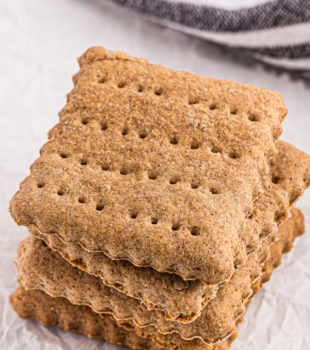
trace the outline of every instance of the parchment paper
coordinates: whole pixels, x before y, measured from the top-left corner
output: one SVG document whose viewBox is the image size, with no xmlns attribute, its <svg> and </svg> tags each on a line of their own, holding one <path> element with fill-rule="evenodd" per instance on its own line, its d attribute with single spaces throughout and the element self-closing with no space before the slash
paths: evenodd
<svg viewBox="0 0 310 350">
<path fill-rule="evenodd" d="M 289 113 L 284 125 L 283 138 L 310 153 L 310 90 L 306 83 L 298 80 L 294 81 L 286 74 L 278 74 L 257 64 L 182 34 L 148 23 L 139 16 L 102 0 L 55 0 L 51 1 L 1 0 L 0 5 L 0 114 L 0 203 L 1 207 L 0 262 L 0 349 L 11 350 L 30 349 L 35 350 L 120 349 L 102 341 L 88 339 L 82 336 L 42 326 L 33 321 L 21 321 L 12 310 L 8 302 L 8 296 L 16 288 L 16 272 L 12 262 L 16 257 L 17 245 L 27 234 L 25 229 L 16 226 L 7 211 L 9 200 L 18 188 L 18 184 L 29 172 L 28 167 L 37 158 L 39 149 L 46 140 L 47 131 L 58 121 L 57 113 L 65 103 L 65 96 L 72 88 L 71 75 L 78 70 L 76 58 L 90 46 L 101 45 L 113 49 L 123 50 L 133 55 L 148 58 L 153 62 L 206 75 L 249 83 L 280 91 L 284 96 Z M 272 279 L 255 298 L 246 313 L 245 322 L 241 325 L 239 337 L 233 346 L 233 350 L 292 349 L 310 349 L 310 233 L 297 240 L 295 250 L 284 258 L 283 265 L 275 271 Z M 310 228 L 310 193 L 307 193 L 298 204 L 306 216 Z"/>
</svg>

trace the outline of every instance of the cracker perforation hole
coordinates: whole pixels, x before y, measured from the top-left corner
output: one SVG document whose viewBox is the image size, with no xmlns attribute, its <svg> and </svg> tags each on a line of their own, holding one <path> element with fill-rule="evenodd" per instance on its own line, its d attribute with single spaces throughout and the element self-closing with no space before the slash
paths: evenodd
<svg viewBox="0 0 310 350">
<path fill-rule="evenodd" d="M 102 77 L 98 79 L 98 83 L 101 84 L 105 84 L 103 83 L 107 82 L 107 79 L 104 77 Z"/>
<path fill-rule="evenodd" d="M 163 92 L 163 89 L 162 88 L 158 88 L 154 90 L 154 94 L 157 96 L 161 96 Z"/>
<path fill-rule="evenodd" d="M 276 222 L 278 222 L 282 221 L 285 217 L 285 213 L 281 211 L 276 211 L 274 215 L 274 218 Z"/>
<path fill-rule="evenodd" d="M 44 187 L 44 183 L 41 183 L 41 182 L 37 184 L 38 189 L 39 188 L 43 188 Z"/>
<path fill-rule="evenodd" d="M 237 115 L 238 111 L 237 108 L 232 108 L 230 111 L 231 114 L 233 115 Z"/>
<path fill-rule="evenodd" d="M 152 180 L 156 180 L 157 178 L 157 177 L 156 173 L 152 172 L 151 171 L 148 175 L 148 178 Z"/>
<path fill-rule="evenodd" d="M 68 154 L 64 153 L 60 153 L 60 157 L 64 159 L 68 158 Z"/>
<path fill-rule="evenodd" d="M 126 86 L 125 82 L 121 82 L 117 85 L 118 89 L 119 87 L 120 89 L 125 87 Z"/>
<path fill-rule="evenodd" d="M 108 127 L 107 123 L 103 122 L 105 123 L 101 123 L 101 129 L 102 131 L 106 131 L 108 128 Z"/>
<path fill-rule="evenodd" d="M 256 122 L 260 121 L 260 117 L 256 114 L 250 114 L 248 117 L 249 121 Z"/>
<path fill-rule="evenodd" d="M 96 205 L 96 210 L 98 211 L 102 211 L 104 208 L 104 203 L 101 201 L 99 201 Z"/>
<path fill-rule="evenodd" d="M 200 235 L 200 231 L 198 227 L 197 226 L 193 226 L 190 231 L 191 235 L 194 236 L 198 236 Z"/>
<path fill-rule="evenodd" d="M 144 89 L 142 85 L 139 85 L 137 89 L 138 92 L 141 93 L 145 90 Z"/>
<path fill-rule="evenodd" d="M 310 185 L 310 178 L 305 178 L 307 177 L 303 178 L 303 181 L 307 187 L 308 186 Z"/>
<path fill-rule="evenodd" d="M 84 197 L 80 197 L 79 196 L 78 201 L 80 204 L 85 204 L 86 202 L 86 198 Z"/>
<path fill-rule="evenodd" d="M 120 174 L 123 175 L 127 175 L 128 174 L 128 170 L 124 168 L 123 167 L 120 171 Z"/>
<path fill-rule="evenodd" d="M 145 139 L 147 137 L 147 133 L 144 131 L 143 131 L 139 133 L 139 137 L 142 139 Z"/>
<path fill-rule="evenodd" d="M 107 165 L 102 165 L 101 169 L 104 171 L 108 171 L 109 170 L 109 166 Z"/>
<path fill-rule="evenodd" d="M 181 227 L 180 223 L 174 223 L 171 228 L 173 231 L 179 231 Z"/>
<path fill-rule="evenodd" d="M 209 107 L 210 110 L 216 110 L 217 108 L 217 107 L 216 103 L 212 103 Z"/>
<path fill-rule="evenodd" d="M 209 190 L 211 193 L 215 195 L 220 193 L 218 189 L 214 187 L 211 187 Z"/>
<path fill-rule="evenodd" d="M 84 166 L 88 164 L 88 161 L 85 159 L 81 159 L 80 162 L 81 165 Z"/>
<path fill-rule="evenodd" d="M 176 136 L 174 136 L 170 139 L 170 143 L 174 145 L 177 145 L 178 144 L 178 140 Z"/>
<path fill-rule="evenodd" d="M 157 225 L 158 223 L 158 218 L 157 217 L 153 217 L 152 219 L 151 217 L 151 222 L 153 225 Z"/>
<path fill-rule="evenodd" d="M 177 184 L 180 180 L 180 178 L 176 176 L 175 176 L 171 178 L 169 182 L 172 186 L 173 185 Z"/>
<path fill-rule="evenodd" d="M 197 189 L 200 185 L 198 181 L 193 181 L 191 184 L 191 188 L 193 189 Z"/>
<path fill-rule="evenodd" d="M 193 140 L 191 144 L 191 149 L 198 149 L 200 146 L 199 142 L 197 140 Z"/>
<path fill-rule="evenodd" d="M 190 106 L 191 105 L 199 104 L 199 100 L 196 98 L 190 98 L 188 102 Z"/>
<path fill-rule="evenodd" d="M 229 158 L 233 159 L 237 159 L 241 157 L 240 156 L 237 152 L 233 151 L 232 151 L 231 152 L 230 151 L 228 155 L 229 157 Z"/>
<path fill-rule="evenodd" d="M 128 135 L 128 128 L 123 128 L 122 133 L 123 137 L 124 136 Z"/>
<path fill-rule="evenodd" d="M 59 196 L 63 196 L 64 195 L 64 191 L 61 189 L 60 188 L 57 192 L 58 197 Z"/>
<path fill-rule="evenodd" d="M 222 153 L 222 149 L 220 147 L 214 146 L 213 146 L 211 150 L 212 153 Z"/>
<path fill-rule="evenodd" d="M 88 120 L 86 119 L 82 119 L 81 122 L 83 125 L 87 125 L 88 124 Z"/>
<path fill-rule="evenodd" d="M 272 177 L 272 181 L 274 184 L 278 184 L 280 182 L 281 178 L 279 176 L 273 175 Z"/>
<path fill-rule="evenodd" d="M 132 219 L 136 219 L 138 215 L 138 212 L 136 211 L 132 211 L 130 214 L 130 218 Z"/>
</svg>

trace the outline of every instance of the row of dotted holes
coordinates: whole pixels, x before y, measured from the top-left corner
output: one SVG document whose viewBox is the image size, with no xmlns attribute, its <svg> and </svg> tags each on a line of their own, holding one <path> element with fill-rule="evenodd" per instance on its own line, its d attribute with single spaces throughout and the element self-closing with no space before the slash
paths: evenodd
<svg viewBox="0 0 310 350">
<path fill-rule="evenodd" d="M 280 177 L 276 175 L 273 175 L 272 178 L 272 182 L 275 184 L 279 184 L 283 179 Z M 304 178 L 303 181 L 305 183 L 307 183 L 307 179 Z"/>
<path fill-rule="evenodd" d="M 199 228 L 195 226 L 191 228 L 191 234 L 194 236 L 198 236 L 199 234 Z M 96 210 L 98 211 L 102 211 L 104 209 L 104 205 L 102 202 L 98 202 L 96 206 Z M 171 228 L 174 231 L 179 231 L 181 227 L 181 225 L 179 224 L 173 224 Z M 85 197 L 79 197 L 78 199 L 78 203 L 82 204 L 86 204 L 87 202 Z M 158 218 L 154 217 L 152 217 L 151 220 L 151 224 L 156 225 L 158 224 Z M 138 213 L 136 212 L 132 212 L 130 215 L 131 219 L 135 219 L 138 217 Z M 66 193 L 61 189 L 60 188 L 57 192 L 58 196 L 62 196 Z M 38 183 L 37 187 L 39 188 L 43 188 L 44 186 L 44 184 L 42 183 Z"/>
<path fill-rule="evenodd" d="M 178 177 L 174 176 L 169 180 L 169 184 L 174 185 L 181 181 L 180 180 Z M 155 180 L 157 179 L 157 175 L 153 173 L 149 173 L 148 178 L 151 180 Z M 192 182 L 191 184 L 191 188 L 193 189 L 197 189 L 199 187 L 199 183 L 197 182 Z M 219 190 L 213 187 L 209 189 L 212 194 L 218 194 L 220 193 Z M 127 170 L 123 168 L 123 169 L 120 170 L 120 174 L 124 176 L 129 174 Z M 88 163 L 86 159 L 82 159 L 81 158 L 80 163 L 82 166 L 86 166 Z M 63 153 L 60 153 L 60 157 L 65 159 L 66 157 L 67 159 L 68 155 Z M 106 166 L 102 166 L 102 170 L 104 171 L 108 171 L 110 167 Z"/>
<path fill-rule="evenodd" d="M 191 230 L 191 234 L 195 236 L 199 235 L 199 228 L 194 226 Z M 101 211 L 104 209 L 104 205 L 100 201 L 96 206 L 96 210 Z M 274 175 L 272 178 L 272 182 L 276 184 L 280 182 L 281 178 L 279 177 Z M 180 181 L 177 177 L 170 179 L 170 184 L 175 184 Z M 174 224 L 171 229 L 174 231 L 178 231 L 180 229 L 180 225 L 178 224 Z M 85 197 L 79 197 L 78 200 L 79 203 L 83 204 L 87 203 Z M 210 192 L 213 194 L 218 194 L 219 192 L 218 190 L 214 188 L 210 188 Z M 275 215 L 275 220 L 279 220 L 279 219 L 282 215 L 282 213 L 276 212 Z M 154 225 L 158 223 L 158 219 L 156 218 L 152 218 L 150 222 Z M 60 190 L 56 191 L 59 196 L 63 196 L 64 195 L 64 191 L 60 189 Z M 131 216 L 132 219 L 136 219 L 138 214 L 136 213 L 132 213 Z M 149 179 L 155 180 L 156 179 L 156 175 L 149 175 Z M 81 161 L 81 165 L 87 165 L 87 161 L 82 159 Z M 63 158 L 67 158 L 68 156 L 66 154 L 62 153 L 59 155 Z M 122 175 L 126 175 L 128 171 L 121 170 L 120 172 Z M 44 184 L 42 183 L 38 183 L 37 186 L 39 188 L 43 188 Z M 199 185 L 197 184 L 192 183 L 192 188 L 198 188 Z M 108 170 L 107 166 L 102 168 L 104 170 Z M 251 219 L 252 214 L 248 217 Z M 299 196 L 297 195 L 296 199 Z"/>
<path fill-rule="evenodd" d="M 163 91 L 163 89 L 162 88 L 158 88 L 153 91 L 155 96 L 161 96 Z M 121 89 L 125 87 L 126 87 L 126 83 L 122 81 L 117 84 L 117 87 Z M 108 80 L 104 78 L 100 78 L 98 81 L 99 84 L 103 84 L 107 82 Z M 137 89 L 137 92 L 142 93 L 144 90 L 143 86 L 141 85 L 139 85 Z"/>
<path fill-rule="evenodd" d="M 200 145 L 196 140 L 192 141 L 190 148 L 193 149 L 199 149 L 200 147 Z M 238 154 L 234 152 L 230 152 L 228 155 L 230 158 L 235 159 L 240 158 L 240 156 Z M 176 145 L 178 144 L 178 140 L 176 136 L 174 136 L 170 139 L 170 143 L 174 145 Z M 217 147 L 213 147 L 211 150 L 212 153 L 222 153 L 222 151 L 221 149 Z M 147 137 L 147 133 L 143 131 L 139 133 L 139 137 L 142 139 L 144 139 Z M 107 123 L 103 123 L 100 128 L 104 131 L 108 129 L 108 127 Z M 128 135 L 128 128 L 124 128 L 122 131 L 122 135 L 124 136 Z M 86 119 L 82 119 L 82 121 L 81 121 L 83 125 L 87 125 L 88 124 L 88 120 Z"/>
<path fill-rule="evenodd" d="M 254 114 L 250 114 L 248 118 L 251 122 L 256 122 L 260 120 L 259 116 Z M 161 96 L 163 92 L 163 88 L 159 88 L 154 90 L 154 95 L 159 96 Z M 199 100 L 197 99 L 189 99 L 188 104 L 191 105 L 199 104 Z M 234 108 L 230 110 L 231 115 L 236 115 L 239 113 L 238 112 L 237 108 Z M 209 107 L 210 110 L 215 110 L 218 108 L 217 107 L 216 103 L 212 103 Z M 123 82 L 121 82 L 116 86 L 121 89 L 125 87 L 127 83 Z M 97 83 L 103 84 L 107 82 L 108 80 L 104 78 L 100 78 Z M 143 92 L 144 90 L 142 85 L 139 85 L 137 89 L 139 93 Z"/>
<path fill-rule="evenodd" d="M 200 231 L 198 227 L 197 226 L 193 226 L 190 231 L 193 236 L 198 236 L 200 233 Z M 172 225 L 171 228 L 172 231 L 178 231 L 181 229 L 181 225 L 178 223 L 176 223 Z M 157 225 L 158 223 L 158 218 L 154 217 L 152 219 L 151 217 L 151 222 L 153 225 Z M 133 212 L 130 216 L 132 220 L 133 219 L 134 220 L 138 217 L 138 213 L 137 212 Z"/>
<path fill-rule="evenodd" d="M 104 205 L 101 201 L 96 204 L 96 210 L 101 211 L 104 209 Z M 86 202 L 86 198 L 84 197 L 79 197 L 77 201 L 81 204 L 85 204 Z M 58 197 L 59 196 L 63 196 L 65 193 L 65 191 L 61 189 L 60 188 L 57 192 Z M 44 187 L 44 183 L 41 182 L 37 184 L 37 187 L 41 189 L 42 188 Z"/>
<path fill-rule="evenodd" d="M 191 230 L 191 234 L 194 236 L 198 236 L 199 234 L 199 228 L 194 226 Z M 96 210 L 101 211 L 104 209 L 104 205 L 100 201 L 96 206 Z M 171 228 L 173 231 L 177 231 L 182 227 L 178 224 L 173 224 Z M 81 205 L 86 203 L 86 201 L 85 197 L 80 197 L 79 196 L 78 201 Z M 276 221 L 280 219 L 283 214 L 277 211 L 275 214 L 275 219 Z M 218 190 L 214 188 L 210 188 L 210 192 L 213 194 L 219 194 Z M 157 218 L 151 218 L 151 223 L 155 225 L 159 223 Z M 280 179 L 279 177 L 273 177 L 272 181 L 274 182 L 272 183 L 279 183 Z M 64 191 L 60 189 L 60 190 L 56 191 L 59 196 L 63 196 L 64 195 Z M 178 181 L 175 177 L 173 180 L 170 180 L 170 184 L 176 184 L 179 180 Z M 131 216 L 132 219 L 136 219 L 138 215 L 137 213 L 132 213 Z M 39 188 L 43 188 L 45 184 L 41 183 L 38 183 L 37 186 Z M 193 187 L 193 184 L 191 188 L 198 188 L 198 186 Z M 252 215 L 248 216 L 251 220 L 252 216 Z M 154 177 L 149 177 L 150 179 L 154 179 Z M 299 195 L 297 195 L 296 200 L 298 196 Z"/>
</svg>

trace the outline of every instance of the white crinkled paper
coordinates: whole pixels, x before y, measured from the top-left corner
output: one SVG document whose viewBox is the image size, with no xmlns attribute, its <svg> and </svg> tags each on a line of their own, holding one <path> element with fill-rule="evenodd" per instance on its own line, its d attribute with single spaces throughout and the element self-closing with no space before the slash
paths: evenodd
<svg viewBox="0 0 310 350">
<path fill-rule="evenodd" d="M 50 327 L 45 327 L 33 321 L 21 321 L 9 306 L 8 297 L 16 287 L 16 272 L 13 264 L 18 243 L 27 235 L 25 228 L 17 227 L 8 213 L 8 202 L 18 187 L 19 182 L 29 173 L 28 167 L 38 155 L 39 149 L 46 140 L 47 131 L 58 121 L 57 113 L 65 103 L 65 95 L 72 88 L 71 75 L 78 70 L 76 58 L 90 46 L 101 45 L 113 49 L 123 50 L 133 55 L 148 58 L 153 62 L 163 64 L 176 69 L 181 69 L 215 77 L 235 80 L 280 91 L 284 96 L 289 113 L 283 125 L 284 131 L 282 138 L 293 143 L 310 154 L 310 87 L 301 81 L 292 81 L 287 74 L 278 75 L 256 64 L 243 61 L 200 40 L 148 23 L 139 16 L 115 6 L 104 0 L 55 0 L 51 1 L 1 0 L 0 5 L 0 107 L 0 203 L 1 207 L 0 262 L 0 349 L 7 350 L 29 349 L 34 350 L 121 349 L 116 346 Z M 236 350 L 306 350 L 310 348 L 310 233 L 296 240 L 294 252 L 284 257 L 282 266 L 274 272 L 272 279 L 254 299 L 246 312 L 245 322 L 240 326 L 240 333 L 232 348 Z M 310 192 L 298 204 L 305 214 L 310 228 Z"/>
</svg>

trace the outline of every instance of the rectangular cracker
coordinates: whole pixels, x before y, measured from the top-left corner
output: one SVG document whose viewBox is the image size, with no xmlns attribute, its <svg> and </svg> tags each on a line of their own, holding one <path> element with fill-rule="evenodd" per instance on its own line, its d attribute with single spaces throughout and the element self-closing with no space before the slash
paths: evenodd
<svg viewBox="0 0 310 350">
<path fill-rule="evenodd" d="M 218 289 L 218 285 L 208 285 L 199 280 L 185 281 L 180 277 L 174 274 L 160 273 L 151 268 L 138 268 L 127 261 L 110 259 L 103 253 L 90 253 L 77 244 L 68 243 L 60 239 L 58 235 L 49 234 L 45 235 L 31 227 L 30 232 L 43 239 L 49 247 L 57 251 L 70 263 L 89 273 L 102 278 L 104 283 L 129 296 L 137 298 L 147 306 L 148 310 L 160 310 L 164 312 L 166 320 L 173 320 L 183 323 L 194 321 L 199 315 L 208 302 L 214 298 Z M 274 234 L 274 228 L 267 224 L 276 213 L 286 213 L 288 208 L 303 192 L 305 185 L 304 178 L 310 178 L 310 157 L 306 155 L 288 143 L 277 141 L 277 154 L 272 158 L 270 168 L 269 185 L 263 195 L 257 199 L 252 219 L 247 221 L 247 230 L 254 230 L 260 233 L 261 237 Z M 251 245 L 256 247 L 257 243 Z"/>
<path fill-rule="evenodd" d="M 213 344 L 228 339 L 236 330 L 236 322 L 243 314 L 245 305 L 252 294 L 252 286 L 262 273 L 262 264 L 268 255 L 269 249 L 268 238 L 266 244 L 258 251 L 249 256 L 248 263 L 237 270 L 231 280 L 223 285 L 218 292 L 216 298 L 209 302 L 199 318 L 190 323 L 182 324 L 176 322 L 166 321 L 161 311 L 148 311 L 145 306 L 136 300 L 116 291 L 115 289 L 105 286 L 100 279 L 88 274 L 69 264 L 56 252 L 47 247 L 42 241 L 34 237 L 30 236 L 20 244 L 18 251 L 19 261 L 17 265 L 19 282 L 27 289 L 40 289 L 54 297 L 65 297 L 73 304 L 90 306 L 95 312 L 111 314 L 119 324 L 130 324 L 135 327 L 142 328 L 144 333 L 153 336 L 154 330 L 166 335 L 162 338 L 172 342 L 176 337 L 186 340 L 198 339 L 206 343 Z M 291 217 L 287 222 L 282 224 L 278 233 L 281 242 L 292 240 L 295 225 L 298 236 L 304 229 L 301 213 L 294 209 Z"/>
<path fill-rule="evenodd" d="M 47 294 L 39 290 L 26 290 L 20 285 L 15 292 L 10 297 L 10 301 L 12 306 L 19 316 L 24 319 L 34 319 L 45 325 L 52 326 L 57 326 L 67 331 L 81 333 L 89 337 L 95 338 L 104 339 L 112 343 L 126 346 L 136 350 L 160 350 L 163 349 L 148 338 L 138 337 L 134 331 L 128 331 L 118 326 L 116 322 L 107 316 L 101 317 L 86 306 L 73 305 L 66 298 L 53 298 Z M 194 345 L 190 345 L 190 347 L 178 347 L 179 350 L 229 350 L 231 343 L 235 337 L 233 337 L 228 340 L 220 344 L 213 346 L 203 344 L 198 347 Z M 53 313 L 49 312 L 53 309 Z"/>
<path fill-rule="evenodd" d="M 20 317 L 27 318 L 36 319 L 45 324 L 50 325 L 56 325 L 70 331 L 79 332 L 91 337 L 105 338 L 110 342 L 129 346 L 135 349 L 158 349 L 155 345 L 148 340 L 148 335 L 136 328 L 126 331 L 117 327 L 116 323 L 106 315 L 99 316 L 86 306 L 80 306 L 72 305 L 66 298 L 53 298 L 41 291 L 37 290 L 33 290 L 25 291 L 23 287 L 19 287 L 15 293 L 10 298 L 11 304 Z M 304 230 L 303 216 L 298 210 L 294 210 L 291 219 L 282 225 L 280 238 L 271 248 L 271 257 L 265 262 L 261 277 L 252 286 L 254 294 L 261 288 L 263 282 L 267 281 L 270 277 L 271 271 L 281 263 L 281 258 L 282 254 L 292 249 L 292 245 L 295 237 L 301 234 Z M 177 345 L 173 345 L 175 340 L 169 342 L 174 349 L 185 349 L 189 350 L 200 349 L 210 350 L 229 349 L 230 344 L 238 333 L 234 333 L 226 342 L 212 346 L 202 344 L 196 340 L 188 342 L 182 340 Z M 153 338 L 162 345 L 163 341 L 162 336 L 153 334 Z M 122 324 L 124 328 L 133 327 L 129 324 Z M 136 336 L 135 332 L 146 338 L 144 339 Z M 49 312 L 53 309 L 53 313 Z"/>
<path fill-rule="evenodd" d="M 244 222 L 252 213 L 254 201 L 262 190 L 261 178 L 268 173 L 267 159 L 275 150 L 274 142 L 281 133 L 281 123 L 287 112 L 280 94 L 257 87 L 175 71 L 124 54 L 97 47 L 88 50 L 80 59 L 80 72 L 74 76 L 74 88 L 68 96 L 68 101 L 60 114 L 60 121 L 49 133 L 49 140 L 41 150 L 41 156 L 31 165 L 31 174 L 21 184 L 20 189 L 11 201 L 10 211 L 17 224 L 35 228 L 44 234 L 57 234 L 66 241 L 80 244 L 90 251 L 99 251 L 114 259 L 129 260 L 134 266 L 149 266 L 160 272 L 176 273 L 185 279 L 199 279 L 210 284 L 219 284 L 230 279 L 236 266 L 246 260 L 247 247 L 243 235 L 248 241 L 255 240 L 255 234 L 244 231 Z"/>
<path fill-rule="evenodd" d="M 250 297 L 245 300 L 244 306 L 246 307 L 250 302 L 255 294 L 260 290 L 264 283 L 270 279 L 272 271 L 281 264 L 283 254 L 288 252 L 292 249 L 295 238 L 299 236 L 305 232 L 304 219 L 303 214 L 298 210 L 294 209 L 292 213 L 292 217 L 285 223 L 282 224 L 279 233 L 279 240 L 272 245 L 270 251 L 270 256 L 263 265 L 261 275 L 252 285 L 252 290 L 253 292 Z M 196 339 L 190 342 L 187 342 L 181 339 L 177 333 L 166 335 L 161 334 L 153 327 L 141 328 L 135 327 L 134 329 L 137 335 L 145 337 L 146 336 L 151 336 L 156 343 L 165 348 L 178 349 L 178 346 L 183 347 L 187 349 L 186 345 L 191 343 L 197 345 L 199 350 L 199 344 L 204 345 L 200 341 Z M 133 330 L 132 326 L 128 321 L 124 324 L 120 323 L 118 324 L 126 329 L 127 326 Z M 243 317 L 239 317 L 237 324 L 243 321 Z M 234 333 L 235 338 L 238 333 Z M 192 349 L 190 345 L 188 349 Z"/>
</svg>

